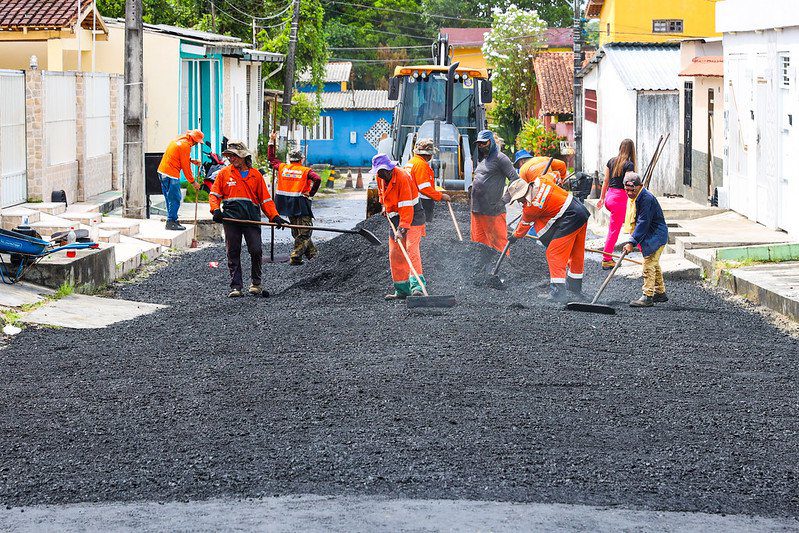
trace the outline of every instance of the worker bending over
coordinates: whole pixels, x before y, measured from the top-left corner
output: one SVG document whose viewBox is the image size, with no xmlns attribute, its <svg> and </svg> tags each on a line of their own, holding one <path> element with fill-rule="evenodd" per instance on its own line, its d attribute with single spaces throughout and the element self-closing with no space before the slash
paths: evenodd
<svg viewBox="0 0 799 533">
<path fill-rule="evenodd" d="M 444 201 L 448 202 L 451 200 L 450 196 L 437 190 L 435 186 L 434 177 L 434 172 L 429 163 L 433 156 L 435 149 L 434 144 L 432 139 L 420 139 L 416 144 L 414 148 L 414 156 L 405 164 L 404 168 L 412 177 L 417 185 L 420 195 L 420 200 L 425 212 L 427 222 L 432 221 L 433 217 L 434 207 L 436 201 Z"/>
<path fill-rule="evenodd" d="M 562 186 L 567 176 L 567 168 L 566 163 L 558 159 L 548 157 L 532 156 L 530 158 L 521 160 L 517 157 L 516 161 L 519 162 L 519 177 L 530 183 L 543 174 L 549 163 L 550 159 L 552 159 L 548 172 L 558 186 Z"/>
<path fill-rule="evenodd" d="M 229 272 L 231 277 L 229 298 L 242 296 L 243 283 L 240 258 L 242 236 L 245 240 L 251 259 L 251 285 L 248 292 L 253 295 L 262 295 L 261 281 L 262 252 L 261 227 L 257 225 L 249 225 L 224 222 L 223 218 L 230 218 L 253 221 L 261 221 L 261 210 L 268 219 L 279 226 L 289 223 L 280 217 L 260 172 L 251 167 L 251 155 L 242 141 L 230 141 L 223 154 L 231 163 L 220 170 L 209 194 L 209 205 L 215 222 L 223 223 Z"/>
<path fill-rule="evenodd" d="M 489 130 L 483 130 L 477 135 L 478 164 L 474 172 L 474 177 L 471 189 L 471 237 L 473 241 L 484 244 L 497 250 L 502 251 L 507 243 L 507 231 L 505 211 L 505 203 L 502 199 L 506 181 L 515 181 L 518 177 L 511 161 L 504 153 L 500 152 L 495 142 L 493 133 Z"/>
<path fill-rule="evenodd" d="M 291 224 L 313 226 L 313 214 L 311 204 L 311 199 L 317 192 L 321 184 L 321 179 L 318 174 L 308 167 L 303 166 L 303 156 L 301 150 L 291 150 L 288 154 L 288 164 L 282 162 L 275 157 L 275 143 L 277 136 L 277 132 L 273 132 L 270 137 L 267 155 L 270 164 L 278 173 L 275 191 L 275 200 L 278 212 L 283 216 L 287 216 Z M 311 260 L 317 255 L 317 250 L 311 239 L 312 230 L 292 228 L 292 235 L 294 239 L 294 247 L 290 257 L 290 264 L 300 266 L 303 262 L 303 256 Z"/>
<path fill-rule="evenodd" d="M 541 296 L 550 300 L 562 302 L 578 299 L 582 296 L 582 281 L 584 273 L 584 252 L 587 222 L 590 215 L 585 207 L 568 192 L 556 185 L 554 178 L 551 174 L 545 174 L 528 183 L 522 179 L 508 185 L 508 192 L 511 201 L 520 201 L 523 205 L 522 219 L 514 233 L 508 237 L 511 243 L 523 237 L 533 224 L 539 238 L 539 242 L 546 247 L 546 256 L 550 274 L 550 292 Z"/>
<path fill-rule="evenodd" d="M 167 218 L 165 229 L 182 231 L 186 228 L 178 223 L 178 213 L 182 198 L 180 183 L 180 177 L 181 171 L 188 182 L 193 186 L 195 190 L 199 190 L 200 184 L 195 180 L 192 172 L 191 165 L 201 166 L 201 162 L 190 158 L 192 147 L 203 141 L 204 135 L 201 130 L 190 130 L 174 139 L 169 143 L 157 169 L 167 209 Z"/>
<path fill-rule="evenodd" d="M 420 251 L 421 238 L 425 235 L 425 212 L 421 205 L 417 186 L 410 174 L 390 160 L 389 156 L 382 154 L 373 156 L 371 173 L 376 176 L 378 182 L 382 181 L 382 193 L 380 198 L 386 215 L 398 230 L 398 234 L 389 239 L 389 261 L 394 288 L 394 292 L 386 295 L 385 300 L 404 299 L 411 295 L 423 295 L 422 289 L 414 276 L 397 242 L 402 242 L 421 281 L 425 283 L 422 266 Z"/>
<path fill-rule="evenodd" d="M 659 260 L 668 241 L 668 227 L 663 214 L 662 208 L 654 195 L 644 188 L 639 175 L 634 172 L 626 172 L 623 184 L 628 198 L 634 199 L 635 213 L 635 226 L 629 240 L 623 248 L 628 252 L 632 252 L 635 246 L 640 246 L 644 257 L 643 272 L 642 298 L 630 302 L 630 307 L 651 307 L 655 303 L 662 303 L 668 301 L 663 275 Z"/>
</svg>

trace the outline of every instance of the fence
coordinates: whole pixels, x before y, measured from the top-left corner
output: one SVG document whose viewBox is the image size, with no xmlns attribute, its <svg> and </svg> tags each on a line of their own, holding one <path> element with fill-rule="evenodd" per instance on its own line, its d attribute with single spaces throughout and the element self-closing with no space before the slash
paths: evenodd
<svg viewBox="0 0 799 533">
<path fill-rule="evenodd" d="M 111 149 L 111 115 L 110 92 L 110 80 L 108 74 L 91 74 L 85 73 L 83 78 L 85 99 L 85 129 L 86 157 L 91 158 L 110 153 Z"/>
<path fill-rule="evenodd" d="M 27 196 L 26 159 L 25 104 L 25 80 L 24 73 L 20 71 L 0 71 L 0 108 L 0 207 L 6 207 L 24 202 Z"/>
<path fill-rule="evenodd" d="M 75 73 L 43 72 L 44 101 L 44 138 L 46 153 L 46 163 L 50 166 L 76 161 L 77 137 L 76 86 Z"/>
</svg>

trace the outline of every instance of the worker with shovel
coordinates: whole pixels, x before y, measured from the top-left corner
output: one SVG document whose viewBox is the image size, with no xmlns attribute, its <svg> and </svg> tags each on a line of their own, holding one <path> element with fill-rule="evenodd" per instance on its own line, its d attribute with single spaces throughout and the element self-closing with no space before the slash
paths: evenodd
<svg viewBox="0 0 799 533">
<path fill-rule="evenodd" d="M 223 218 L 260 222 L 262 211 L 269 220 L 280 227 L 288 222 L 280 217 L 260 172 L 251 166 L 251 155 L 243 141 L 230 141 L 223 154 L 231 164 L 220 170 L 209 194 L 209 203 L 214 222 L 223 223 L 228 264 L 231 280 L 229 298 L 242 296 L 243 283 L 240 258 L 242 237 L 245 241 L 251 258 L 251 283 L 249 293 L 256 296 L 264 294 L 261 284 L 262 251 L 261 230 L 259 226 L 224 222 Z"/>
<path fill-rule="evenodd" d="M 566 163 L 558 159 L 548 157 L 532 156 L 528 159 L 523 159 L 520 161 L 519 157 L 515 158 L 519 169 L 519 177 L 528 183 L 532 183 L 537 178 L 543 174 L 549 165 L 549 175 L 559 187 L 562 185 L 568 174 Z"/>
<path fill-rule="evenodd" d="M 501 252 L 507 243 L 506 210 L 503 200 L 503 193 L 506 182 L 517 180 L 518 176 L 509 158 L 498 149 L 493 133 L 489 130 L 483 130 L 477 135 L 478 164 L 474 172 L 474 177 L 471 190 L 471 235 L 472 241 L 482 243 Z"/>
<path fill-rule="evenodd" d="M 376 176 L 377 180 L 383 182 L 381 200 L 390 225 L 397 230 L 395 236 L 389 239 L 389 260 L 394 288 L 394 292 L 386 295 L 385 300 L 402 300 L 412 295 L 423 295 L 421 284 L 426 284 L 423 274 L 420 250 L 421 239 L 425 234 L 425 212 L 421 205 L 417 186 L 410 174 L 398 166 L 385 154 L 378 154 L 373 157 L 370 173 Z M 401 242 L 410 258 L 406 259 L 397 241 Z M 411 276 L 411 264 L 419 277 Z"/>
<path fill-rule="evenodd" d="M 429 163 L 433 156 L 435 151 L 434 143 L 432 139 L 421 139 L 415 144 L 414 151 L 414 155 L 403 168 L 412 176 L 417 185 L 419 192 L 422 196 L 420 200 L 426 215 L 426 221 L 432 221 L 435 202 L 439 201 L 443 201 L 447 202 L 451 201 L 450 196 L 437 190 L 435 186 L 434 177 L 434 171 Z"/>
<path fill-rule="evenodd" d="M 321 184 L 321 177 L 310 168 L 303 165 L 303 155 L 301 150 L 291 150 L 288 154 L 289 163 L 284 163 L 275 157 L 277 132 L 272 132 L 269 143 L 267 157 L 271 165 L 278 173 L 275 189 L 275 200 L 278 212 L 283 216 L 287 216 L 292 225 L 313 226 L 313 214 L 311 206 L 311 199 L 317 192 Z M 290 265 L 301 265 L 304 257 L 311 260 L 317 255 L 317 250 L 311 239 L 312 230 L 292 228 L 292 235 L 294 239 L 294 247 L 290 257 Z"/>
<path fill-rule="evenodd" d="M 167 209 L 167 217 L 165 229 L 179 231 L 185 230 L 185 227 L 178 223 L 178 213 L 182 198 L 180 183 L 181 170 L 188 183 L 196 190 L 200 190 L 200 185 L 193 175 L 191 165 L 201 166 L 201 161 L 191 159 L 191 151 L 194 146 L 203 141 L 204 135 L 201 130 L 189 130 L 169 143 L 157 169 Z"/>
<path fill-rule="evenodd" d="M 546 247 L 546 256 L 550 273 L 550 292 L 540 296 L 553 301 L 564 302 L 582 297 L 582 283 L 584 272 L 584 247 L 589 214 L 586 208 L 568 192 L 557 186 L 554 179 L 548 174 L 536 178 L 530 184 L 522 179 L 509 184 L 507 193 L 512 201 L 520 201 L 523 205 L 522 219 L 515 231 L 507 239 L 512 243 L 525 236 L 533 224 L 539 238 L 539 242 Z"/>
<path fill-rule="evenodd" d="M 654 303 L 662 303 L 668 301 L 663 275 L 659 261 L 661 255 L 668 241 L 668 227 L 661 207 L 655 196 L 643 187 L 640 176 L 634 172 L 626 172 L 624 179 L 624 189 L 628 197 L 634 200 L 635 212 L 635 226 L 629 241 L 625 244 L 624 249 L 628 253 L 633 251 L 636 246 L 640 246 L 644 259 L 642 297 L 629 303 L 631 307 L 652 307 Z"/>
</svg>

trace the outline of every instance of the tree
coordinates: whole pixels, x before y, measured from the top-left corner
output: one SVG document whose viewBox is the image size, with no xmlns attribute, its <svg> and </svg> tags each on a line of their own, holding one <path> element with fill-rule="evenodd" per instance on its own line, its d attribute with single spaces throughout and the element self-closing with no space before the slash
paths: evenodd
<svg viewBox="0 0 799 533">
<path fill-rule="evenodd" d="M 534 58 L 537 52 L 546 46 L 545 33 L 546 23 L 540 19 L 536 11 L 526 10 L 511 6 L 505 11 L 495 11 L 491 32 L 487 33 L 482 50 L 487 62 L 494 66 L 494 98 L 498 107 L 511 109 L 525 122 L 533 116 L 535 80 L 533 65 Z"/>
</svg>

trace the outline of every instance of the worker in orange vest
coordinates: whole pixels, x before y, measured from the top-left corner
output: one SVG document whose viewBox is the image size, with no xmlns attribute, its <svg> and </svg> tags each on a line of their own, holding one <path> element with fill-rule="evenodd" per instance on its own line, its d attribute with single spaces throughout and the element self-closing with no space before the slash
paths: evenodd
<svg viewBox="0 0 799 533">
<path fill-rule="evenodd" d="M 313 214 L 311 204 L 311 199 L 317 192 L 321 184 L 321 177 L 310 168 L 303 165 L 303 156 L 301 150 L 291 150 L 288 154 L 289 163 L 284 163 L 275 157 L 277 132 L 272 132 L 268 148 L 267 157 L 273 169 L 277 170 L 278 174 L 275 190 L 275 199 L 278 211 L 284 216 L 288 217 L 291 224 L 313 226 Z M 311 260 L 316 256 L 317 250 L 311 239 L 312 230 L 292 228 L 292 235 L 294 239 L 294 247 L 290 257 L 290 265 L 301 265 L 304 257 Z"/>
<path fill-rule="evenodd" d="M 435 150 L 433 139 L 419 139 L 414 148 L 414 155 L 406 164 L 403 168 L 411 175 L 417 185 L 419 192 L 422 196 L 420 200 L 425 212 L 427 222 L 432 221 L 435 202 L 440 201 L 450 202 L 451 198 L 450 196 L 437 190 L 434 181 L 434 172 L 429 163 L 434 154 Z"/>
<path fill-rule="evenodd" d="M 411 295 L 422 295 L 423 291 L 411 270 L 396 240 L 402 242 L 422 283 L 426 283 L 423 274 L 420 250 L 421 239 L 425 234 L 425 212 L 421 205 L 418 189 L 411 175 L 391 161 L 387 155 L 379 154 L 373 156 L 371 174 L 375 175 L 378 182 L 383 181 L 381 199 L 386 215 L 398 230 L 398 234 L 389 239 L 389 260 L 394 288 L 394 292 L 386 295 L 385 300 L 404 299 Z"/>
<path fill-rule="evenodd" d="M 518 201 L 523 204 L 522 218 L 517 228 L 507 239 L 512 243 L 525 236 L 533 225 L 539 238 L 539 242 L 546 247 L 546 256 L 550 273 L 550 292 L 541 296 L 550 300 L 562 302 L 581 298 L 584 269 L 584 253 L 587 224 L 590 215 L 585 207 L 568 192 L 558 186 L 550 174 L 535 178 L 530 184 L 522 179 L 515 181 L 508 186 L 507 192 L 511 202 Z"/>
<path fill-rule="evenodd" d="M 519 176 L 525 181 L 530 183 L 543 174 L 551 158 L 539 156 L 532 156 L 529 158 L 521 158 L 517 157 L 514 164 L 519 168 Z M 566 163 L 561 160 L 552 158 L 552 162 L 549 168 L 548 174 L 552 177 L 558 186 L 562 186 L 568 174 Z"/>
<path fill-rule="evenodd" d="M 260 221 L 262 212 L 279 227 L 288 222 L 280 217 L 260 172 L 251 166 L 251 156 L 245 144 L 240 141 L 230 141 L 222 155 L 228 158 L 230 165 L 224 167 L 219 171 L 209 194 L 209 206 L 215 222 L 223 223 L 228 266 L 231 279 L 229 298 L 242 296 L 243 283 L 240 258 L 242 237 L 244 238 L 251 260 L 251 285 L 248 292 L 256 296 L 265 294 L 261 286 L 262 245 L 261 236 L 261 226 L 224 222 L 225 218 L 254 221 Z"/>
<path fill-rule="evenodd" d="M 189 130 L 169 143 L 157 170 L 160 179 L 161 185 L 167 208 L 166 230 L 185 230 L 186 228 L 178 223 L 178 212 L 182 198 L 180 183 L 180 177 L 181 171 L 188 182 L 193 186 L 195 190 L 199 190 L 200 184 L 195 180 L 192 172 L 191 165 L 201 166 L 201 162 L 190 158 L 192 147 L 203 141 L 204 135 L 201 130 Z"/>
</svg>

